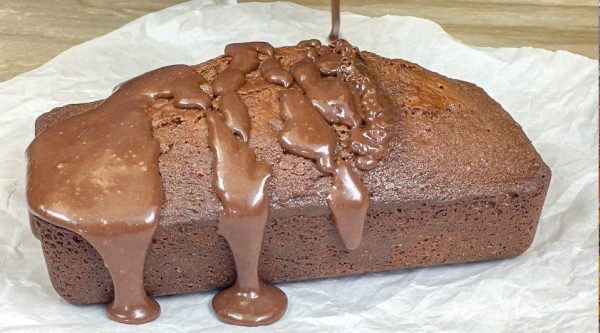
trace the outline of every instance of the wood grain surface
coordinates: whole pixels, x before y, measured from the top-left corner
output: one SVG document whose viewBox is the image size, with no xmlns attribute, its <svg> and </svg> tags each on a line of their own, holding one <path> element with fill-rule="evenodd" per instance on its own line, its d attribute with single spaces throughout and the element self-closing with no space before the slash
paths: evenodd
<svg viewBox="0 0 600 333">
<path fill-rule="evenodd" d="M 598 59 L 598 0 L 377 0 L 373 1 L 355 0 L 342 0 L 342 10 L 370 16 L 393 15 L 402 15 L 423 17 L 437 22 L 453 36 L 467 43 L 479 46 L 508 47 L 533 46 L 554 50 L 561 49 Z M 0 0 L 0 82 L 39 66 L 68 48 L 111 31 L 149 12 L 156 11 L 181 2 L 176 0 Z M 320 9 L 329 9 L 329 0 L 295 0 L 299 4 Z M 269 0 L 258 0 L 265 3 Z"/>
</svg>

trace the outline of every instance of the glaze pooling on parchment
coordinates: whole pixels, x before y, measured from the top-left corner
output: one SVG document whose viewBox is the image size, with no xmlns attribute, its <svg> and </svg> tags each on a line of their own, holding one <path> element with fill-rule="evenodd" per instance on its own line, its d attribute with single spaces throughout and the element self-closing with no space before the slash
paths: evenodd
<svg viewBox="0 0 600 333">
<path fill-rule="evenodd" d="M 156 318 L 160 312 L 159 304 L 145 294 L 143 282 L 143 269 L 147 250 L 157 225 L 162 201 L 162 184 L 158 168 L 159 143 L 153 138 L 151 120 L 144 110 L 151 101 L 160 98 L 173 98 L 176 106 L 182 108 L 204 109 L 210 104 L 211 98 L 197 87 L 206 81 L 189 66 L 175 65 L 152 71 L 126 82 L 111 96 L 96 108 L 61 122 L 40 133 L 28 148 L 27 198 L 30 211 L 36 216 L 81 235 L 98 251 L 110 273 L 114 284 L 114 301 L 107 306 L 108 317 L 116 321 L 135 324 L 147 322 Z"/>
<path fill-rule="evenodd" d="M 250 126 L 247 108 L 237 93 L 238 89 L 246 82 L 246 74 L 258 69 L 259 63 L 259 54 L 268 57 L 261 67 L 261 72 L 267 81 L 287 86 L 292 83 L 291 76 L 283 70 L 274 55 L 274 48 L 267 43 L 253 42 L 227 45 L 225 54 L 232 57 L 229 66 L 214 79 L 212 91 L 221 96 L 219 109 L 223 115 L 223 120 L 217 113 L 208 112 L 209 141 L 213 155 L 213 186 L 223 206 L 223 210 L 219 216 L 219 233 L 227 240 L 235 261 L 237 277 L 234 285 L 220 292 L 213 298 L 212 305 L 219 319 L 227 323 L 248 326 L 266 325 L 274 322 L 283 316 L 287 307 L 287 298 L 283 292 L 276 287 L 260 282 L 258 275 L 258 263 L 265 225 L 267 221 L 269 198 L 266 192 L 266 184 L 270 174 L 270 168 L 265 162 L 257 162 L 254 152 L 248 145 Z M 244 121 L 233 121 L 234 117 Z"/>
</svg>

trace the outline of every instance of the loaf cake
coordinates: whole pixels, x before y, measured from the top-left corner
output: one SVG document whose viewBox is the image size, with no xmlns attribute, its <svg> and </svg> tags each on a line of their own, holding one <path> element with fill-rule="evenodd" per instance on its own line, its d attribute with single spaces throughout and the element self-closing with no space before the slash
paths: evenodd
<svg viewBox="0 0 600 333">
<path fill-rule="evenodd" d="M 147 294 L 156 296 L 204 291 L 233 285 L 236 278 L 234 259 L 219 224 L 224 205 L 214 185 L 216 152 L 211 144 L 209 122 L 223 123 L 217 112 L 234 92 L 248 109 L 249 128 L 231 126 L 234 135 L 255 153 L 256 160 L 268 166 L 270 175 L 264 189 L 268 200 L 268 210 L 258 265 L 258 275 L 261 281 L 274 283 L 512 257 L 523 253 L 533 240 L 550 179 L 550 171 L 519 126 L 501 106 L 474 84 L 448 78 L 407 61 L 387 58 L 354 48 L 342 40 L 323 47 L 315 41 L 307 41 L 294 46 L 261 51 L 261 46 L 253 45 L 261 65 L 246 68 L 244 81 L 219 86 L 220 75 L 236 62 L 232 52 L 191 67 L 201 78 L 197 85 L 210 99 L 196 98 L 193 102 L 202 106 L 190 108 L 173 96 L 156 96 L 143 109 L 150 118 L 152 135 L 157 141 L 158 168 L 162 190 L 160 216 L 148 250 L 143 271 L 143 284 Z M 114 299 L 113 282 L 103 260 L 94 247 L 81 235 L 49 221 L 31 208 L 30 220 L 32 229 L 41 242 L 52 284 L 60 296 L 74 304 L 106 303 Z M 323 117 L 313 122 L 328 124 L 339 143 L 329 147 L 335 159 L 294 148 L 283 135 L 314 120 L 290 119 L 288 107 L 294 103 L 300 108 L 319 110 Z M 339 188 L 336 175 L 342 167 L 353 176 L 365 198 L 361 207 L 349 207 L 352 216 L 364 215 L 364 224 L 345 232 L 342 224 L 343 204 L 337 213 L 331 202 L 332 188 Z M 382 118 L 380 148 L 372 150 L 354 145 L 352 128 L 364 126 L 373 102 L 383 111 L 373 116 Z M 38 117 L 35 134 L 102 106 L 102 101 L 60 107 Z M 332 104 L 320 105 L 313 96 L 324 90 L 333 94 L 337 84 L 346 87 L 331 113 L 326 110 Z M 349 114 L 343 104 L 355 105 L 360 112 Z M 310 82 L 315 67 L 321 75 Z M 271 68 L 277 75 L 266 75 Z"/>
</svg>

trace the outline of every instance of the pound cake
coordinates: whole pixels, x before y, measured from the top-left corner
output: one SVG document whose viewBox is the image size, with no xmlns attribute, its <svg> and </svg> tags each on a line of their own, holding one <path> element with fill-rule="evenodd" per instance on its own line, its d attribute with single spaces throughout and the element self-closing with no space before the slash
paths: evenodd
<svg viewBox="0 0 600 333">
<path fill-rule="evenodd" d="M 251 311 L 268 313 L 265 323 L 255 316 L 241 324 L 257 325 L 275 321 L 284 313 L 287 299 L 272 283 L 513 257 L 523 253 L 532 243 L 550 180 L 550 172 L 518 124 L 480 88 L 470 83 L 451 79 L 404 60 L 386 58 L 357 49 L 341 39 L 324 46 L 311 39 L 295 46 L 275 48 L 258 42 L 228 45 L 224 55 L 194 66 L 168 66 L 123 83 L 108 100 L 60 107 L 40 116 L 36 123 L 36 139 L 28 151 L 28 195 L 32 230 L 40 240 L 52 283 L 58 294 L 73 304 L 110 303 L 108 316 L 121 322 L 145 322 L 158 317 L 159 305 L 146 306 L 142 316 L 118 313 L 131 296 L 116 296 L 109 268 L 136 266 L 140 274 L 123 279 L 138 281 L 147 294 L 156 296 L 203 291 L 234 285 L 232 293 L 220 292 L 212 302 L 219 319 L 233 324 L 241 300 L 251 291 L 259 299 L 271 300 Z M 135 250 L 138 258 L 118 263 L 119 258 Z M 135 282 L 117 283 L 125 295 Z M 139 302 L 152 302 L 139 295 Z"/>
</svg>

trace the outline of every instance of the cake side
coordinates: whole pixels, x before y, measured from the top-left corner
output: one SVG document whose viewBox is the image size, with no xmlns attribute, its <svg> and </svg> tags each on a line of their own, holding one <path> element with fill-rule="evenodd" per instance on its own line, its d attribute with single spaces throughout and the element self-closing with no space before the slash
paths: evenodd
<svg viewBox="0 0 600 333">
<path fill-rule="evenodd" d="M 250 74 L 246 85 L 239 90 L 252 118 L 252 144 L 258 157 L 273 165 L 273 179 L 269 187 L 272 200 L 270 219 L 265 232 L 260 267 L 260 277 L 266 281 L 289 281 L 448 263 L 493 259 L 517 255 L 525 250 L 532 241 L 551 174 L 516 123 L 480 89 L 470 84 L 448 79 L 401 60 L 389 60 L 367 53 L 363 53 L 372 76 L 379 82 L 395 107 L 395 134 L 390 146 L 390 152 L 376 170 L 361 174 L 372 195 L 363 242 L 357 251 L 348 252 L 338 239 L 325 199 L 331 180 L 318 170 L 311 161 L 283 152 L 277 141 L 277 133 L 282 129 L 277 98 L 278 87 L 267 83 L 256 73 Z M 227 244 L 217 233 L 216 215 L 221 206 L 210 185 L 211 157 L 206 138 L 206 124 L 201 112 L 176 110 L 167 100 L 159 100 L 149 109 L 162 152 L 159 161 L 165 192 L 165 200 L 159 225 L 146 262 L 145 285 L 150 294 L 160 295 L 204 290 L 226 286 L 234 281 L 233 262 Z M 96 251 L 77 235 L 32 217 L 33 226 L 39 233 L 52 282 L 61 296 L 74 303 L 91 303 L 110 301 L 113 283 Z M 91 103 L 58 109 L 41 117 L 36 125 L 38 131 L 55 122 L 95 106 Z M 210 82 L 227 64 L 228 57 L 221 57 L 197 66 L 197 70 Z M 283 65 L 288 67 L 303 56 L 304 50 L 297 48 L 279 48 L 276 53 Z"/>
</svg>

